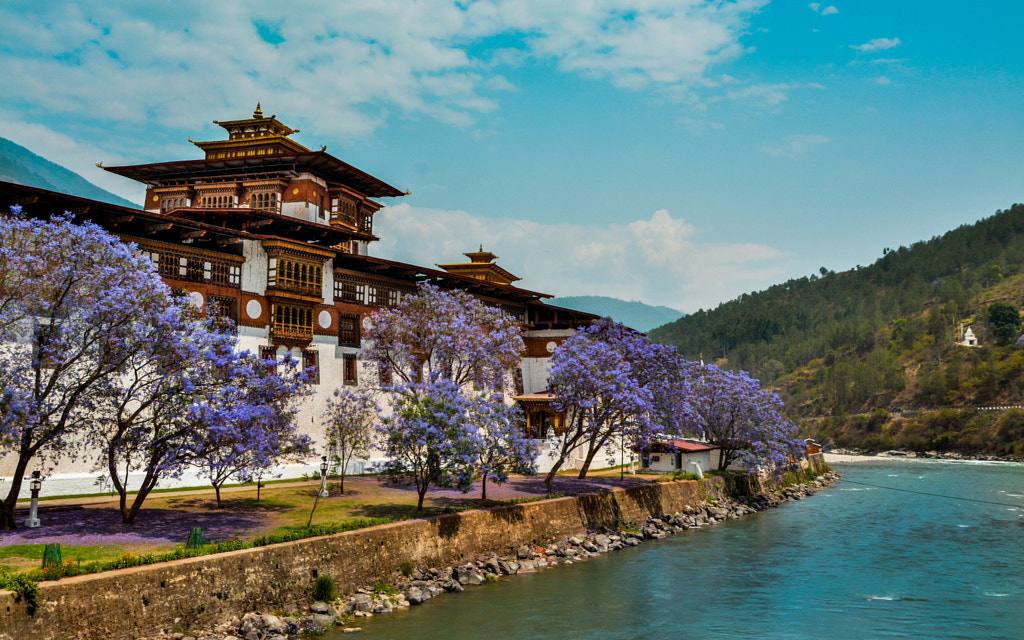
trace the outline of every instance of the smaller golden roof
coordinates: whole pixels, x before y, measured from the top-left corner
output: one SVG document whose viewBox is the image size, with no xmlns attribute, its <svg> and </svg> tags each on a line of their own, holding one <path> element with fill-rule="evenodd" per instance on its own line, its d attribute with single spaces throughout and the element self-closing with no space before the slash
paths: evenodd
<svg viewBox="0 0 1024 640">
<path fill-rule="evenodd" d="M 508 285 L 521 279 L 493 262 L 499 257 L 490 252 L 484 251 L 481 243 L 479 251 L 464 253 L 472 262 L 468 263 L 438 264 L 437 266 L 450 273 L 465 276 L 496 283 Z"/>
</svg>

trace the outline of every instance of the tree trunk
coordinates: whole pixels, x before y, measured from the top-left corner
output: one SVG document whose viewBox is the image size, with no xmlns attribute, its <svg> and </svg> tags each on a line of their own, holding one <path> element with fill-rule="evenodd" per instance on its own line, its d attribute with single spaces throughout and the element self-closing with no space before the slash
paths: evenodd
<svg viewBox="0 0 1024 640">
<path fill-rule="evenodd" d="M 591 448 L 588 452 L 583 464 L 577 478 L 581 480 L 586 478 L 590 466 L 600 447 L 595 448 Z"/>
<path fill-rule="evenodd" d="M 130 525 L 134 525 L 135 518 L 147 496 L 156 485 L 158 478 L 156 474 L 151 470 L 147 471 L 147 475 L 139 489 L 137 494 L 130 507 L 126 512 L 122 509 L 123 524 Z"/>
<path fill-rule="evenodd" d="M 482 491 L 481 500 L 485 500 L 487 499 L 486 492 L 487 476 L 485 473 L 482 477 Z"/>
<path fill-rule="evenodd" d="M 600 432 L 595 432 L 589 440 L 589 444 L 588 451 L 583 464 L 578 475 L 578 479 L 585 479 L 589 470 L 591 464 L 596 455 L 604 445 L 610 435 L 601 436 Z"/>
<path fill-rule="evenodd" d="M 344 494 L 345 469 L 343 467 L 339 475 L 338 473 L 340 482 L 339 483 L 339 493 Z"/>
<path fill-rule="evenodd" d="M 423 503 L 428 486 L 425 482 L 422 488 L 417 488 L 418 497 L 417 510 L 422 512 L 423 508 Z"/>
<path fill-rule="evenodd" d="M 16 530 L 15 511 L 17 500 L 22 484 L 24 475 L 27 468 L 30 456 L 21 455 L 18 461 L 13 474 L 11 487 L 7 497 L 0 505 L 0 529 L 5 530 Z"/>
<path fill-rule="evenodd" d="M 720 455 L 718 471 L 725 471 L 731 463 L 733 455 L 731 451 L 727 452 L 724 448 Z"/>
<path fill-rule="evenodd" d="M 217 503 L 217 508 L 222 508 L 222 503 L 220 489 L 221 489 L 221 485 L 213 481 L 213 486 L 215 490 L 216 499 Z"/>
<path fill-rule="evenodd" d="M 545 478 L 545 483 L 548 495 L 553 494 L 553 481 L 564 460 L 564 456 L 556 461 L 548 473 Z"/>
</svg>

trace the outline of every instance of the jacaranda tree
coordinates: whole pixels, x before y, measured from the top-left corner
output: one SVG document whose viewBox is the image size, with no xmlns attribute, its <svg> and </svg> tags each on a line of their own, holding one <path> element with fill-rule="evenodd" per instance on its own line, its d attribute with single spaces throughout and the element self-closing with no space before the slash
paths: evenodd
<svg viewBox="0 0 1024 640">
<path fill-rule="evenodd" d="M 585 478 L 593 460 L 600 450 L 612 444 L 625 442 L 642 443 L 662 427 L 655 421 L 654 386 L 656 379 L 646 371 L 655 350 L 645 337 L 617 323 L 606 319 L 579 330 L 556 349 L 551 358 L 549 385 L 554 397 L 551 407 L 565 414 L 565 430 L 554 453 L 553 465 L 545 480 L 550 493 L 555 475 L 572 452 L 582 447 L 585 452 L 579 478 Z"/>
<path fill-rule="evenodd" d="M 170 302 L 169 292 L 146 257 L 136 255 L 130 247 L 92 223 L 75 224 L 68 213 L 47 221 L 26 217 L 14 206 L 9 215 L 0 216 L 0 410 L 0 451 L 12 453 L 15 462 L 7 496 L 0 505 L 0 529 L 14 529 L 14 509 L 29 463 L 38 458 L 49 461 L 79 452 L 85 430 L 94 423 L 104 381 L 121 373 L 134 354 L 138 335 L 147 333 L 144 327 L 155 324 Z"/>
<path fill-rule="evenodd" d="M 322 416 L 326 431 L 326 439 L 334 459 L 336 472 L 340 477 L 340 491 L 344 493 L 344 483 L 349 463 L 354 459 L 367 457 L 378 437 L 377 427 L 380 421 L 380 408 L 372 394 L 367 389 L 346 388 L 335 390 L 333 397 L 328 399 L 326 408 Z"/>
<path fill-rule="evenodd" d="M 197 414 L 204 433 L 199 450 L 194 455 L 195 463 L 215 488 L 217 503 L 221 505 L 221 488 L 229 479 L 244 483 L 258 481 L 274 467 L 285 460 L 301 460 L 310 454 L 312 442 L 308 436 L 297 433 L 298 402 L 311 391 L 306 372 L 298 372 L 296 364 L 290 358 L 281 362 L 260 360 L 246 351 L 216 363 L 225 384 L 216 390 L 216 405 L 206 402 L 199 405 L 204 410 Z"/>
<path fill-rule="evenodd" d="M 750 467 L 772 468 L 784 465 L 802 454 L 802 443 L 795 438 L 796 426 L 782 416 L 783 403 L 775 393 L 761 389 L 758 381 L 743 372 L 731 372 L 714 366 L 692 363 L 688 377 L 691 388 L 690 430 L 703 435 L 706 440 L 721 450 L 719 469 L 724 471 L 734 460 Z"/>
<path fill-rule="evenodd" d="M 428 486 L 453 486 L 468 492 L 481 454 L 481 442 L 485 441 L 496 461 L 499 447 L 505 447 L 506 457 L 523 457 L 520 441 L 495 434 L 488 438 L 489 429 L 509 429 L 487 422 L 497 416 L 505 416 L 501 394 L 509 390 L 524 347 L 519 323 L 502 312 L 461 291 L 447 292 L 430 285 L 421 285 L 416 295 L 404 298 L 395 308 L 381 310 L 370 317 L 365 355 L 379 379 L 381 388 L 390 394 L 392 414 L 382 421 L 381 432 L 389 473 L 412 480 L 418 489 L 420 509 Z M 479 468 L 493 479 L 512 466 L 485 463 Z"/>
<path fill-rule="evenodd" d="M 380 437 L 386 458 L 385 471 L 394 478 L 411 481 L 416 488 L 418 497 L 417 509 L 422 511 L 424 498 L 429 487 L 452 487 L 467 493 L 472 486 L 477 447 L 474 427 L 468 423 L 470 412 L 470 400 L 457 385 L 446 379 L 431 383 L 414 383 L 403 385 L 399 392 L 391 396 L 393 414 L 381 420 Z"/>
<path fill-rule="evenodd" d="M 476 475 L 482 479 L 481 499 L 486 500 L 487 485 L 488 479 L 500 485 L 507 482 L 510 474 L 532 475 L 536 473 L 535 452 L 523 429 L 523 416 L 518 406 L 504 403 L 500 398 L 488 398 L 484 393 L 471 398 L 469 423 L 474 428 L 476 441 L 475 468 Z"/>
</svg>

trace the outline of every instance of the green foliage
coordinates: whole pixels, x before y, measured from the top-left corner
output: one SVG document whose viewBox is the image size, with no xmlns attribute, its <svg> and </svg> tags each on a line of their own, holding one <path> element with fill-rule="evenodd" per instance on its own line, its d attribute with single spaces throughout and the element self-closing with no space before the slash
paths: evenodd
<svg viewBox="0 0 1024 640">
<path fill-rule="evenodd" d="M 988 306 L 986 314 L 988 324 L 991 326 L 999 344 L 1006 344 L 1017 337 L 1021 323 L 1021 319 L 1017 309 L 1013 305 L 1003 302 L 996 302 Z"/>
<path fill-rule="evenodd" d="M 384 581 L 385 580 L 378 579 L 374 584 L 372 589 L 374 593 L 378 594 L 391 596 L 398 595 L 399 591 Z"/>
<path fill-rule="evenodd" d="M 404 562 L 399 566 L 399 570 L 402 575 L 407 578 L 411 578 L 415 570 L 415 565 L 410 562 Z"/>
<path fill-rule="evenodd" d="M 311 597 L 314 601 L 321 602 L 332 602 L 338 595 L 334 579 L 330 576 L 325 574 L 320 574 L 315 579 L 311 591 Z"/>
<path fill-rule="evenodd" d="M 506 502 L 509 504 L 524 504 L 539 501 L 564 497 L 564 494 L 558 493 L 549 493 L 541 496 L 521 497 L 511 499 Z"/>
<path fill-rule="evenodd" d="M 34 615 L 37 606 L 38 596 L 38 580 L 34 580 L 25 574 L 14 574 L 0 566 L 0 589 L 8 590 L 17 594 L 17 599 L 26 603 L 29 615 Z"/>
</svg>

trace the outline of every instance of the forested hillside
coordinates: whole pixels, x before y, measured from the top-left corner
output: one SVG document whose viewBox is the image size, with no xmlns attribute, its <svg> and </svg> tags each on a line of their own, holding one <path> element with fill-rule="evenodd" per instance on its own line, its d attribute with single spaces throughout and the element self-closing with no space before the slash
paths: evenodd
<svg viewBox="0 0 1024 640">
<path fill-rule="evenodd" d="M 1024 403 L 1024 350 L 1016 346 L 1020 319 L 1017 311 L 1024 296 L 1024 205 L 1015 205 L 1008 210 L 915 245 L 886 251 L 876 263 L 837 274 L 823 269 L 819 275 L 795 279 L 688 316 L 650 332 L 653 339 L 675 345 L 688 357 L 717 361 L 727 368 L 747 370 L 778 390 L 793 417 L 804 418 L 806 432 L 841 445 L 874 448 L 946 449 L 1024 455 L 1024 413 L 982 411 L 985 406 Z M 979 348 L 959 347 L 960 331 L 971 326 L 982 342 Z"/>
</svg>

